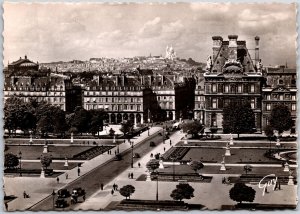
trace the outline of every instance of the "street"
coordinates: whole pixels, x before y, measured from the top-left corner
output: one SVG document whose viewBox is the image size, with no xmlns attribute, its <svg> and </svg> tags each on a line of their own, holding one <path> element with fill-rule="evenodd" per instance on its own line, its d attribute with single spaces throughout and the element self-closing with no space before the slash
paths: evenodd
<svg viewBox="0 0 300 214">
<path fill-rule="evenodd" d="M 87 199 L 100 188 L 101 183 L 105 185 L 116 177 L 131 165 L 131 150 L 128 150 L 121 154 L 123 158 L 121 161 L 117 161 L 111 160 L 98 167 L 76 180 L 68 184 L 66 188 L 70 191 L 74 188 L 78 187 L 82 187 L 86 192 L 86 197 Z M 143 142 L 134 147 L 133 153 L 139 153 L 141 157 L 147 153 L 154 148 L 149 146 L 150 141 L 154 141 L 157 145 L 162 142 L 162 136 L 156 134 L 155 136 L 152 136 Z M 53 210 L 53 196 L 48 197 L 32 207 L 28 209 L 34 211 L 45 210 Z M 69 210 L 73 209 L 75 205 L 71 205 L 64 210 Z M 134 162 L 138 162 L 139 159 L 134 159 Z M 54 210 L 60 210 L 59 208 Z"/>
</svg>

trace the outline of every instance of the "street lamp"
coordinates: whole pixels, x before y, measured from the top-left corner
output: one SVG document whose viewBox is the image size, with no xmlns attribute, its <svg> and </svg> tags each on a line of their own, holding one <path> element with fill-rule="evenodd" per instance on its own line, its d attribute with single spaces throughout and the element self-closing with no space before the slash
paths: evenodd
<svg viewBox="0 0 300 214">
<path fill-rule="evenodd" d="M 51 194 L 53 198 L 53 210 L 55 206 L 55 196 L 56 194 L 54 189 L 52 193 L 53 194 Z"/>
<path fill-rule="evenodd" d="M 133 168 L 133 143 L 132 141 L 131 150 L 131 168 Z"/>
<path fill-rule="evenodd" d="M 175 181 L 175 164 L 176 156 L 174 156 L 173 158 L 172 156 L 173 166 L 173 181 Z"/>
<path fill-rule="evenodd" d="M 22 153 L 20 150 L 19 155 L 19 168 L 20 172 L 19 170 L 19 175 L 22 176 L 22 168 L 20 167 L 22 167 L 21 163 L 22 157 Z"/>
<path fill-rule="evenodd" d="M 158 185 L 159 173 L 160 172 L 156 171 L 157 175 L 156 177 L 157 181 L 156 184 L 157 182 L 156 189 L 156 201 L 158 201 Z"/>
</svg>

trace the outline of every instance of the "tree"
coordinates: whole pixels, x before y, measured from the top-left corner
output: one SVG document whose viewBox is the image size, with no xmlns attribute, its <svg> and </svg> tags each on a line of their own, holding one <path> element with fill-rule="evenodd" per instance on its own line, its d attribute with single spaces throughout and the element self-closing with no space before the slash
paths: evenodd
<svg viewBox="0 0 300 214">
<path fill-rule="evenodd" d="M 124 135 L 126 135 L 126 134 L 131 132 L 133 129 L 133 123 L 129 120 L 125 120 L 127 121 L 123 121 L 123 123 L 121 125 L 120 131 L 123 132 Z"/>
<path fill-rule="evenodd" d="M 252 166 L 248 164 L 244 166 L 244 170 L 247 176 L 247 173 L 252 171 Z"/>
<path fill-rule="evenodd" d="M 274 136 L 274 130 L 272 126 L 271 125 L 267 125 L 264 130 L 265 134 L 270 142 L 270 152 L 271 150 L 271 142 Z"/>
<path fill-rule="evenodd" d="M 52 158 L 48 156 L 41 156 L 41 160 L 40 161 L 43 168 L 47 169 L 50 165 L 52 162 Z"/>
<path fill-rule="evenodd" d="M 115 130 L 111 128 L 110 128 L 109 132 L 109 136 L 113 137 L 115 133 Z"/>
<path fill-rule="evenodd" d="M 135 192 L 135 187 L 131 185 L 125 185 L 127 186 L 122 186 L 124 187 L 120 188 L 119 193 L 127 199 L 128 197 L 130 200 L 130 196 Z"/>
<path fill-rule="evenodd" d="M 159 169 L 159 160 L 155 159 L 151 159 L 146 165 L 146 167 L 149 171 L 154 172 L 158 167 Z"/>
<path fill-rule="evenodd" d="M 170 196 L 175 200 L 183 201 L 181 200 L 185 199 L 192 199 L 190 198 L 194 197 L 194 189 L 193 187 L 186 183 L 179 183 L 181 184 L 176 185 L 176 189 L 173 190 Z"/>
<path fill-rule="evenodd" d="M 182 126 L 183 132 L 190 133 L 188 134 L 192 134 L 193 138 L 194 137 L 198 136 L 198 133 L 204 130 L 204 128 L 202 124 L 198 121 L 190 121 L 185 123 Z"/>
<path fill-rule="evenodd" d="M 89 115 L 90 119 L 89 128 L 89 132 L 95 136 L 96 133 L 98 133 L 103 130 L 103 117 L 104 111 L 102 109 L 99 109 L 95 110 L 89 110 L 89 112 L 87 112 L 91 115 Z"/>
<path fill-rule="evenodd" d="M 255 198 L 256 191 L 251 187 L 248 186 L 243 183 L 237 183 L 230 189 L 229 194 L 231 199 L 240 203 L 240 205 L 243 201 L 248 202 L 253 202 Z"/>
<path fill-rule="evenodd" d="M 238 138 L 241 133 L 252 133 L 255 128 L 255 116 L 250 104 L 248 102 L 238 101 L 231 101 L 223 110 L 223 132 L 226 133 L 234 133 L 238 134 Z"/>
<path fill-rule="evenodd" d="M 292 128 L 294 124 L 293 125 L 293 121 L 291 117 L 291 114 L 287 106 L 281 104 L 274 107 L 271 112 L 270 119 L 270 125 L 274 128 L 272 129 L 277 130 L 280 135 L 281 135 L 283 131 L 286 131 Z"/>
<path fill-rule="evenodd" d="M 72 128 L 73 127 L 76 127 L 79 133 L 82 133 L 88 131 L 88 128 L 90 119 L 88 111 L 81 107 L 77 107 L 75 110 L 74 115 L 70 124 Z"/>
<path fill-rule="evenodd" d="M 14 168 L 19 165 L 19 160 L 17 156 L 11 153 L 7 153 L 5 154 L 4 167 L 9 169 L 11 168 Z"/>
<path fill-rule="evenodd" d="M 196 171 L 194 172 L 197 173 L 197 171 L 202 169 L 204 166 L 202 162 L 200 161 L 192 161 L 190 164 L 190 168 L 191 166 L 192 170 Z"/>
</svg>

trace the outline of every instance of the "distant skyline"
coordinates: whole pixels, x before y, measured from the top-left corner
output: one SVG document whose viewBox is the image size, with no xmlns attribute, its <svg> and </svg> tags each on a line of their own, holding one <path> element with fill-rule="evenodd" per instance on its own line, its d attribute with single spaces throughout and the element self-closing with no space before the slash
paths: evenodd
<svg viewBox="0 0 300 214">
<path fill-rule="evenodd" d="M 205 62 L 208 56 L 212 55 L 212 36 L 218 35 L 222 36 L 224 40 L 228 40 L 228 35 L 237 34 L 240 40 L 245 40 L 252 56 L 254 59 L 254 36 L 260 36 L 260 57 L 264 65 L 276 65 L 288 63 L 289 67 L 296 67 L 296 4 L 287 4 L 277 3 L 259 4 L 197 3 L 133 4 L 61 4 L 57 3 L 47 4 L 20 4 L 4 2 L 4 65 L 27 55 L 30 60 L 42 62 L 81 60 L 97 57 L 107 57 L 112 58 L 157 55 L 165 55 L 166 47 L 172 45 L 179 58 L 192 58 L 197 61 Z"/>
</svg>

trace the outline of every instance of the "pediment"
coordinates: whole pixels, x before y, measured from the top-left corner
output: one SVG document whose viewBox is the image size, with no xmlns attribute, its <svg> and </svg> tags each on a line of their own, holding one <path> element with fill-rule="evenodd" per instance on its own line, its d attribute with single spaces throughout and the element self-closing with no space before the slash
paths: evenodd
<svg viewBox="0 0 300 214">
<path fill-rule="evenodd" d="M 271 91 L 274 92 L 287 92 L 291 91 L 283 86 L 279 86 L 275 88 Z"/>
</svg>

